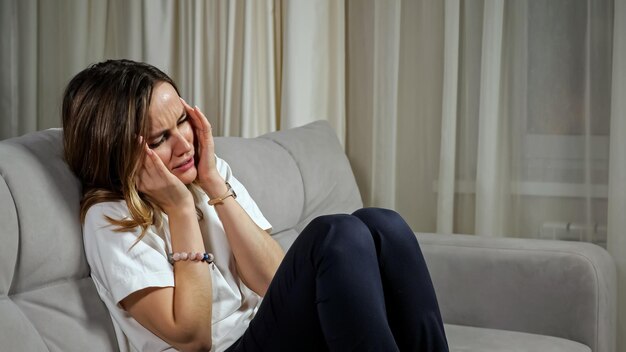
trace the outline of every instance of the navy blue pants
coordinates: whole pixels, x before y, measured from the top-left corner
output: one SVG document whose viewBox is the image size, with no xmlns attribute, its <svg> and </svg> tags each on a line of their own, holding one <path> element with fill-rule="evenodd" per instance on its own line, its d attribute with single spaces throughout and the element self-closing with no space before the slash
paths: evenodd
<svg viewBox="0 0 626 352">
<path fill-rule="evenodd" d="M 449 351 L 437 301 L 429 273 L 415 236 L 403 219 L 394 211 L 368 207 L 352 214 L 322 216 L 315 219 L 305 228 L 288 251 L 271 284 L 257 314 L 240 340 L 228 349 L 235 352 L 267 351 Z"/>
</svg>

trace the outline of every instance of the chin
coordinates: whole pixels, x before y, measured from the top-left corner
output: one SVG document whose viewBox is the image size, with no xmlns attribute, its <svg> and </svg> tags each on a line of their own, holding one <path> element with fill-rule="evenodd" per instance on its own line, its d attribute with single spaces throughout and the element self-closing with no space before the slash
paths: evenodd
<svg viewBox="0 0 626 352">
<path fill-rule="evenodd" d="M 182 182 L 186 185 L 190 185 L 196 179 L 197 173 L 196 168 L 191 168 L 193 169 L 188 170 L 184 173 L 180 175 L 177 175 L 177 176 L 181 182 Z"/>
</svg>

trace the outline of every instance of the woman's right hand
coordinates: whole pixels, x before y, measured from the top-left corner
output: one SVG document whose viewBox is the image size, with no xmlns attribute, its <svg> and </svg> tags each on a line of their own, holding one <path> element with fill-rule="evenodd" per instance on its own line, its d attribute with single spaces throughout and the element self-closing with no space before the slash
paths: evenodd
<svg viewBox="0 0 626 352">
<path fill-rule="evenodd" d="M 140 142 L 143 146 L 146 154 L 142 167 L 139 172 L 136 183 L 138 190 L 148 196 L 169 215 L 176 210 L 184 210 L 187 206 L 194 207 L 194 203 L 192 195 L 185 185 L 173 174 L 169 171 L 162 161 L 147 145 L 141 137 Z"/>
</svg>

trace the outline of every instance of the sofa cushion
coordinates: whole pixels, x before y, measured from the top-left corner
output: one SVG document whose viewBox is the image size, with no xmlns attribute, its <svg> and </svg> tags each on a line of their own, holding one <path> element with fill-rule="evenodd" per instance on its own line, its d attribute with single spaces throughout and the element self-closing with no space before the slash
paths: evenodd
<svg viewBox="0 0 626 352">
<path fill-rule="evenodd" d="M 219 137 L 215 138 L 216 154 L 229 163 L 235 177 L 243 183 L 265 216 L 272 225 L 273 229 L 272 233 L 276 234 L 293 227 L 299 222 L 304 204 L 302 177 L 294 160 L 286 150 L 271 140 L 255 138 Z"/>
<path fill-rule="evenodd" d="M 108 312 L 99 297 L 90 277 L 86 277 L 81 279 L 67 280 L 12 296 L 11 299 L 21 311 L 22 315 L 37 332 L 29 331 L 29 339 L 42 340 L 50 351 L 89 351 L 93 350 L 106 351 L 112 351 L 117 350 L 117 341 L 110 320 Z M 34 351 L 40 349 L 29 349 L 13 348 L 6 351 Z M 21 344 L 26 341 L 15 341 Z"/>
<path fill-rule="evenodd" d="M 0 178 L 0 224 L 2 224 L 2 235 L 0 238 L 2 242 L 0 246 L 0 298 L 7 295 L 11 286 L 15 269 L 15 265 L 17 260 L 19 237 L 19 232 L 15 207 L 14 200 L 4 178 Z M 0 166 L 0 173 L 2 171 Z"/>
<path fill-rule="evenodd" d="M 318 121 L 304 126 L 288 130 L 269 133 L 258 138 L 215 137 L 216 153 L 229 163 L 235 176 L 245 185 L 263 213 L 273 226 L 273 235 L 284 248 L 288 248 L 301 230 L 316 216 L 334 213 L 350 213 L 363 206 L 360 194 L 348 160 L 331 126 L 325 121 Z"/>
<path fill-rule="evenodd" d="M 104 305 L 100 300 L 89 276 L 89 270 L 84 256 L 81 226 L 78 220 L 81 188 L 80 183 L 73 175 L 62 158 L 62 133 L 60 129 L 51 129 L 0 142 L 0 219 L 2 224 L 0 254 L 0 328 L 3 350 L 18 351 L 116 350 L 116 344 L 112 323 Z"/>
<path fill-rule="evenodd" d="M 280 145 L 290 153 L 297 164 L 301 174 L 304 191 L 304 206 L 299 222 L 295 228 L 298 233 L 314 218 L 321 215 L 336 213 L 350 213 L 364 206 L 348 159 L 333 129 L 327 121 L 322 120 L 300 127 L 288 130 L 269 133 L 260 137 L 271 140 Z"/>
<path fill-rule="evenodd" d="M 573 341 L 555 337 L 510 331 L 445 324 L 446 333 L 451 352 L 499 352 L 503 351 L 518 352 L 592 352 L 589 347 Z"/>
<path fill-rule="evenodd" d="M 583 343 L 595 351 L 614 351 L 615 333 L 616 272 L 612 257 L 601 247 L 589 243 L 511 238 L 500 238 L 471 235 L 447 235 L 419 233 L 417 237 L 425 257 L 436 291 L 444 321 L 451 324 L 476 326 L 561 337 Z"/>
<path fill-rule="evenodd" d="M 88 269 L 83 254 L 81 226 L 78 220 L 81 185 L 63 161 L 62 156 L 61 130 L 56 129 L 26 135 L 17 140 L 3 142 L 3 147 L 0 151 L 0 172 L 10 191 L 14 210 L 17 214 L 19 234 L 19 246 L 15 248 L 17 255 L 14 274 L 9 294 L 18 293 L 72 277 L 87 277 Z"/>
</svg>

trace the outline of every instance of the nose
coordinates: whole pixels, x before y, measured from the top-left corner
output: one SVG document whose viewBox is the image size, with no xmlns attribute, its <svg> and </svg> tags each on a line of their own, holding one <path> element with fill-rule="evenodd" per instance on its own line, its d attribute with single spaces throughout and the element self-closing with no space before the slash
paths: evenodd
<svg viewBox="0 0 626 352">
<path fill-rule="evenodd" d="M 191 141 L 188 140 L 183 132 L 179 130 L 175 133 L 174 132 L 174 137 L 176 140 L 175 146 L 173 151 L 176 156 L 182 156 L 186 154 L 191 151 L 192 147 Z"/>
</svg>

